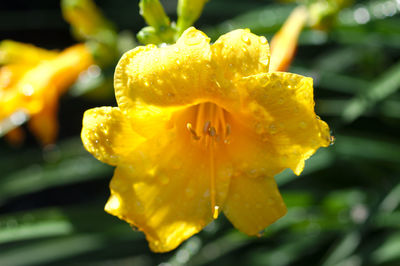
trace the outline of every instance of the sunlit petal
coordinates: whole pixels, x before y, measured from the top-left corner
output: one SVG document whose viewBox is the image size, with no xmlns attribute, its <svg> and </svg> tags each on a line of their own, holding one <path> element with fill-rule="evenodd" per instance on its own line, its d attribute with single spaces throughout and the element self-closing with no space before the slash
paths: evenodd
<svg viewBox="0 0 400 266">
<path fill-rule="evenodd" d="M 107 107 L 101 107 L 88 110 L 85 112 L 83 120 L 83 126 L 81 136 L 85 148 L 99 160 L 108 164 L 115 165 L 126 157 L 139 143 L 144 139 L 133 131 L 129 123 L 120 112 L 119 108 Z"/>
<path fill-rule="evenodd" d="M 263 177 L 251 178 L 244 176 L 236 177 L 231 179 L 229 193 L 223 208 L 224 213 L 236 228 L 249 235 L 258 235 L 260 231 L 264 229 L 281 217 L 286 214 L 286 207 L 278 190 L 275 180 L 271 177 Z"/>
</svg>

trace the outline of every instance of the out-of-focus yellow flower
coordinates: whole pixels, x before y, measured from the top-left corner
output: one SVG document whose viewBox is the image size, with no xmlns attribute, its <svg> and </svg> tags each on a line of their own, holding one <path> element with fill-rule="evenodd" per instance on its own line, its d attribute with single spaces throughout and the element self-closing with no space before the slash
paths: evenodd
<svg viewBox="0 0 400 266">
<path fill-rule="evenodd" d="M 308 15 L 307 9 L 303 6 L 299 6 L 293 11 L 280 30 L 276 33 L 272 39 L 271 44 L 271 58 L 270 71 L 286 71 L 291 63 L 294 56 L 297 48 L 298 40 L 300 34 L 307 21 Z"/>
<path fill-rule="evenodd" d="M 144 232 L 152 250 L 156 252 L 164 252 L 174 249 L 183 241 L 199 231 L 223 211 L 236 228 L 249 235 L 254 235 L 287 213 L 273 176 L 287 168 L 291 168 L 297 175 L 302 172 L 305 160 L 320 147 L 329 145 L 330 137 L 328 125 L 317 117 L 314 111 L 312 79 L 295 74 L 280 72 L 268 72 L 270 55 L 267 40 L 251 33 L 247 30 L 236 30 L 222 36 L 211 46 L 206 35 L 192 27 L 186 30 L 174 45 L 161 48 L 151 45 L 136 48 L 124 54 L 116 68 L 114 84 L 118 107 L 103 107 L 91 109 L 85 112 L 81 137 L 85 148 L 99 160 L 117 167 L 110 185 L 111 195 L 105 207 L 106 211 L 126 221 Z"/>
<path fill-rule="evenodd" d="M 11 41 L 4 41 L 0 46 L 0 57 L 3 59 L 1 63 L 8 63 L 0 68 L 0 104 L 2 107 L 0 111 L 0 123 L 14 114 L 21 111 L 30 117 L 29 126 L 32 131 L 43 144 L 47 144 L 53 142 L 57 134 L 58 128 L 57 119 L 58 99 L 63 92 L 75 81 L 79 74 L 93 63 L 92 58 L 85 45 L 79 44 L 66 49 L 60 53 L 48 51 L 26 44 L 19 43 Z"/>
</svg>

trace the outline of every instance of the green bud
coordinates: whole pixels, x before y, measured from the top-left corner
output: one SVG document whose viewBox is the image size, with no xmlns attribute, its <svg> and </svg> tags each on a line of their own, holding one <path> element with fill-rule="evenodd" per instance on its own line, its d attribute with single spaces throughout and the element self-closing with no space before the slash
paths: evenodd
<svg viewBox="0 0 400 266">
<path fill-rule="evenodd" d="M 177 25 L 177 30 L 179 35 L 185 31 L 188 27 L 192 26 L 195 21 L 199 18 L 202 12 L 203 8 L 205 4 L 208 0 L 179 0 L 178 3 L 177 12 L 178 16 Z"/>
<path fill-rule="evenodd" d="M 149 27 L 145 27 L 140 30 L 137 35 L 137 39 L 138 39 L 140 43 L 145 44 L 157 44 L 155 45 L 162 43 L 162 41 L 159 37 L 156 30 L 151 26 L 147 26 Z"/>
<path fill-rule="evenodd" d="M 140 9 L 140 13 L 144 18 L 146 22 L 149 26 L 151 26 L 158 31 L 160 29 L 169 27 L 170 23 L 170 21 L 163 8 L 159 0 L 141 0 L 139 4 Z"/>
</svg>

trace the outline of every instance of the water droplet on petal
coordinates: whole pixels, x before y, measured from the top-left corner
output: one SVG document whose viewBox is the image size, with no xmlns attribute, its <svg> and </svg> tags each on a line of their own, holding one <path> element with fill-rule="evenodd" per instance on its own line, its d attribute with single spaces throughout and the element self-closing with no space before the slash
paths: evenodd
<svg viewBox="0 0 400 266">
<path fill-rule="evenodd" d="M 23 85 L 22 89 L 22 93 L 26 96 L 32 96 L 34 92 L 34 87 L 30 84 L 26 84 L 24 85 Z"/>
<path fill-rule="evenodd" d="M 241 37 L 242 41 L 247 44 L 250 44 L 251 42 L 251 41 L 247 35 L 243 34 Z"/>
<path fill-rule="evenodd" d="M 131 227 L 133 231 L 139 231 L 139 228 L 136 226 L 132 224 L 130 224 L 130 228 Z"/>
<path fill-rule="evenodd" d="M 260 39 L 261 44 L 265 44 L 264 45 L 268 43 L 267 39 L 263 36 L 261 36 Z"/>
<path fill-rule="evenodd" d="M 330 144 L 331 146 L 334 145 L 334 144 L 336 140 L 336 139 L 332 134 L 330 137 Z"/>
</svg>

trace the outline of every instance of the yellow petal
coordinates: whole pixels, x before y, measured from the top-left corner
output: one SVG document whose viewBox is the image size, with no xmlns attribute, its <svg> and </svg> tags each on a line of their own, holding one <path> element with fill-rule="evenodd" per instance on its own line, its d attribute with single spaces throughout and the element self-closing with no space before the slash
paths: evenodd
<svg viewBox="0 0 400 266">
<path fill-rule="evenodd" d="M 108 164 L 115 165 L 126 157 L 142 140 L 144 139 L 133 131 L 129 123 L 123 116 L 119 109 L 120 108 L 106 107 L 102 107 L 98 108 L 94 108 L 86 111 L 83 118 L 83 124 L 81 136 L 84 147 L 99 160 Z"/>
<path fill-rule="evenodd" d="M 223 212 L 236 228 L 249 235 L 258 235 L 260 231 L 267 227 L 281 217 L 286 214 L 286 208 L 277 187 L 274 179 L 270 177 L 249 178 L 245 176 L 240 176 L 238 177 L 232 178 L 230 185 L 228 196 L 223 207 Z"/>
<path fill-rule="evenodd" d="M 160 48 L 150 45 L 136 48 L 124 54 L 116 68 L 114 79 L 115 92 L 118 104 L 122 111 L 129 115 L 135 111 L 136 102 L 139 100 L 147 104 L 157 106 L 165 106 L 189 104 L 206 94 L 208 90 L 213 88 L 210 77 L 211 72 L 210 61 L 211 54 L 210 50 L 209 39 L 204 33 L 193 28 L 189 28 L 182 35 L 176 44 Z"/>
<path fill-rule="evenodd" d="M 246 122 L 259 137 L 265 143 L 275 147 L 276 156 L 285 160 L 284 166 L 292 169 L 298 175 L 303 169 L 305 160 L 311 156 L 319 147 L 325 147 L 329 145 L 330 141 L 330 137 L 329 128 L 325 122 L 319 119 L 314 110 L 312 79 L 295 74 L 280 72 L 274 73 L 262 74 L 244 78 L 241 85 L 248 94 L 248 98 L 244 101 L 245 109 L 240 119 L 245 120 Z"/>
<path fill-rule="evenodd" d="M 39 113 L 33 115 L 28 122 L 29 129 L 36 137 L 40 141 L 43 146 L 48 144 L 52 144 L 56 139 L 58 132 L 58 119 L 57 115 L 58 105 L 58 101 L 53 99 L 57 96 L 50 94 L 57 94 L 57 91 L 54 89 L 49 89 L 47 94 L 44 95 L 45 99 L 42 100 L 46 103 Z"/>
<path fill-rule="evenodd" d="M 221 36 L 211 47 L 213 64 L 217 81 L 223 87 L 228 87 L 236 80 L 246 76 L 268 72 L 270 55 L 268 42 L 265 37 L 252 34 L 249 30 L 238 29 Z"/>
<path fill-rule="evenodd" d="M 215 170 L 209 165 L 210 159 L 204 156 L 195 145 L 190 145 L 190 136 L 182 139 L 172 137 L 176 134 L 171 130 L 169 137 L 167 132 L 157 138 L 147 141 L 135 149 L 130 155 L 130 163 L 124 166 L 119 165 L 111 182 L 111 196 L 105 208 L 107 212 L 113 214 L 144 231 L 153 251 L 158 252 L 164 252 L 174 249 L 183 241 L 199 231 L 212 220 L 214 211 L 210 200 L 212 192 L 211 187 L 210 170 Z M 222 172 L 222 168 L 215 171 L 216 206 L 221 206 L 226 196 L 229 184 L 229 173 Z"/>
<path fill-rule="evenodd" d="M 57 52 L 53 51 L 49 51 L 35 46 L 34 45 L 22 43 L 10 40 L 5 40 L 0 43 L 0 64 L 8 64 L 12 63 L 27 64 L 36 64 L 44 60 L 48 60 L 53 58 L 57 56 Z"/>
</svg>

